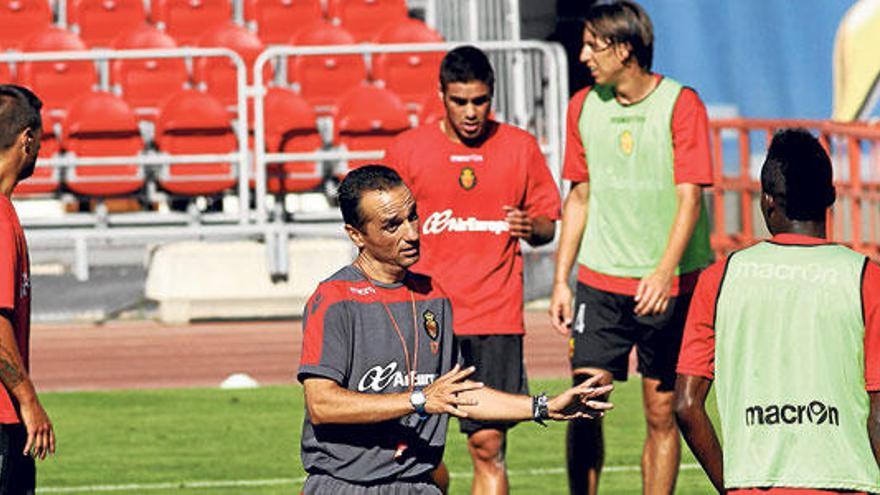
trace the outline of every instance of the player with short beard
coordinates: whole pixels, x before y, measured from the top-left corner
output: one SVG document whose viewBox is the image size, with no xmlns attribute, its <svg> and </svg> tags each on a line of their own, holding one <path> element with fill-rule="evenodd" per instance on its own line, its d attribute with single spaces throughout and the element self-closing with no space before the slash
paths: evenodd
<svg viewBox="0 0 880 495">
<path fill-rule="evenodd" d="M 442 459 L 449 415 L 486 421 L 513 421 L 596 417 L 611 405 L 590 400 L 608 391 L 611 387 L 593 387 L 593 381 L 572 388 L 550 400 L 543 393 L 534 397 L 504 393 L 467 379 L 475 369 L 460 366 L 449 300 L 433 279 L 408 270 L 420 257 L 419 219 L 415 200 L 396 172 L 383 166 L 365 166 L 349 173 L 339 188 L 339 202 L 348 235 L 359 251 L 356 260 L 321 283 L 305 306 L 302 358 L 297 378 L 303 383 L 306 407 L 301 446 L 302 463 L 309 475 L 304 487 L 304 494 L 362 495 L 441 493 L 430 475 Z"/>
<path fill-rule="evenodd" d="M 494 71 L 486 55 L 474 46 L 463 46 L 450 51 L 441 62 L 439 93 L 445 107 L 445 118 L 436 124 L 424 125 L 400 134 L 386 152 L 385 163 L 399 172 L 416 197 L 423 222 L 422 237 L 424 256 L 417 269 L 432 276 L 447 290 L 452 301 L 456 331 L 465 365 L 477 366 L 473 379 L 509 393 L 528 393 L 523 357 L 523 263 L 521 240 L 537 247 L 551 242 L 555 234 L 555 220 L 559 219 L 560 201 L 558 190 L 535 138 L 526 131 L 496 121 L 490 116 L 495 78 Z M 515 423 L 462 420 L 460 430 L 468 435 L 468 446 L 474 466 L 473 494 L 505 494 L 508 490 L 505 463 L 506 431 Z"/>
</svg>

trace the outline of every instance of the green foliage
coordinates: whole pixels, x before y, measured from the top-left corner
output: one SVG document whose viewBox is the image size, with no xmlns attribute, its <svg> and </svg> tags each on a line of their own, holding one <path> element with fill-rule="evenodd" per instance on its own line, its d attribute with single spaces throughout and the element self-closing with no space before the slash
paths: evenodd
<svg viewBox="0 0 880 495">
<path fill-rule="evenodd" d="M 136 494 L 298 494 L 304 474 L 298 454 L 303 407 L 302 389 L 297 386 L 277 386 L 246 390 L 201 389 L 58 393 L 41 394 L 54 422 L 58 438 L 58 452 L 55 458 L 41 463 L 38 468 L 40 493 L 94 493 L 93 485 L 142 485 L 105 493 Z M 552 424 L 546 429 L 528 422 L 513 429 L 509 437 L 508 460 L 512 493 L 567 493 L 564 452 L 565 424 Z M 603 475 L 601 493 L 641 493 L 639 466 L 644 433 L 639 382 L 635 380 L 618 386 L 612 397 L 617 407 L 606 418 L 607 471 Z M 470 463 L 463 436 L 454 420 L 451 424 L 445 461 L 453 474 L 452 494 L 469 493 Z M 687 466 L 680 475 L 678 493 L 710 493 L 710 487 L 701 469 Z M 560 391 L 567 386 L 568 380 L 533 381 L 532 390 Z M 695 462 L 685 447 L 682 463 L 691 466 Z M 241 480 L 258 482 L 251 486 L 238 486 L 227 483 Z M 72 487 L 83 487 L 83 491 L 71 491 Z"/>
</svg>

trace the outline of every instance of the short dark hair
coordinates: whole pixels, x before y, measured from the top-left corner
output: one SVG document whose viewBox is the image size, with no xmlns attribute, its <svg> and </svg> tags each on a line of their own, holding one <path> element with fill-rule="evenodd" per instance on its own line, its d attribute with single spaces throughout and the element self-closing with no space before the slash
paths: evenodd
<svg viewBox="0 0 880 495">
<path fill-rule="evenodd" d="M 824 221 L 827 208 L 834 203 L 836 195 L 833 183 L 832 163 L 826 151 L 815 137 L 807 129 L 793 128 L 780 130 L 774 135 L 761 170 L 761 183 L 763 192 L 783 202 L 787 218 L 793 220 Z"/>
<path fill-rule="evenodd" d="M 625 0 L 608 3 L 601 3 L 593 6 L 587 13 L 584 26 L 598 39 L 605 40 L 612 44 L 628 43 L 631 48 L 631 56 L 635 58 L 639 66 L 646 70 L 650 70 L 652 65 L 654 36 L 652 23 L 649 17 L 642 7 L 634 2 Z"/>
<path fill-rule="evenodd" d="M 444 93 L 449 83 L 466 83 L 477 81 L 487 84 L 491 96 L 494 92 L 495 76 L 494 70 L 487 56 L 482 50 L 470 45 L 464 45 L 456 48 L 448 52 L 443 59 L 440 66 L 440 81 L 441 89 Z"/>
<path fill-rule="evenodd" d="M 365 222 L 360 206 L 363 193 L 371 191 L 388 191 L 403 185 L 403 180 L 397 172 L 390 168 L 383 165 L 371 164 L 356 169 L 348 173 L 340 185 L 337 198 L 345 223 L 360 230 Z"/>
<path fill-rule="evenodd" d="M 34 93 L 25 87 L 9 84 L 1 84 L 0 89 L 0 150 L 5 150 L 12 146 L 21 132 L 28 128 L 36 132 L 42 129 L 42 121 L 40 113 L 42 102 Z"/>
</svg>

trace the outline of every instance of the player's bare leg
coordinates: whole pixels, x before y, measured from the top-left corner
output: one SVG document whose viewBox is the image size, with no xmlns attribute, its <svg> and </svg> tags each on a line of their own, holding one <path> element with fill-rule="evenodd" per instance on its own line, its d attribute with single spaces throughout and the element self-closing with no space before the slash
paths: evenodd
<svg viewBox="0 0 880 495">
<path fill-rule="evenodd" d="M 446 495 L 448 492 L 450 481 L 449 472 L 447 468 L 442 461 L 435 470 L 431 474 L 432 479 L 444 495 Z"/>
<path fill-rule="evenodd" d="M 468 447 L 474 467 L 474 475 L 472 487 L 472 495 L 506 495 L 508 491 L 508 484 L 505 461 L 505 443 L 506 437 L 504 432 L 493 429 L 482 429 L 468 436 Z"/>
<path fill-rule="evenodd" d="M 647 434 L 642 459 L 642 471 L 643 493 L 650 495 L 667 495 L 673 493 L 679 468 L 680 456 L 680 446 L 679 431 L 676 424 L 673 412 L 673 391 L 659 391 L 660 380 L 650 378 L 643 378 L 642 382 L 644 409 L 647 426 Z"/>
<path fill-rule="evenodd" d="M 569 422 L 567 429 L 567 444 L 566 448 L 569 488 L 571 495 L 597 495 L 599 479 L 604 459 L 604 441 L 602 429 L 602 418 L 594 420 L 576 420 Z M 573 370 L 574 382 L 581 383 L 593 375 L 603 375 L 600 385 L 611 384 L 613 379 L 610 373 L 604 370 L 593 368 L 579 368 Z M 601 400 L 608 400 L 607 396 Z"/>
</svg>

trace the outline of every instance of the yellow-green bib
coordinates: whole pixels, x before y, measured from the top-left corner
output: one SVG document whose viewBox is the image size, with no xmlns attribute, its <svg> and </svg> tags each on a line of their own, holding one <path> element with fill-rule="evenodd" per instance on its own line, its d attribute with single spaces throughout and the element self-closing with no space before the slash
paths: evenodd
<svg viewBox="0 0 880 495">
<path fill-rule="evenodd" d="M 873 456 L 867 431 L 869 400 L 865 387 L 864 325 L 861 290 L 866 257 L 836 244 L 801 246 L 763 242 L 729 257 L 717 300 L 715 324 L 715 381 L 723 441 L 725 487 L 789 487 L 880 492 L 880 471 Z"/>
</svg>

